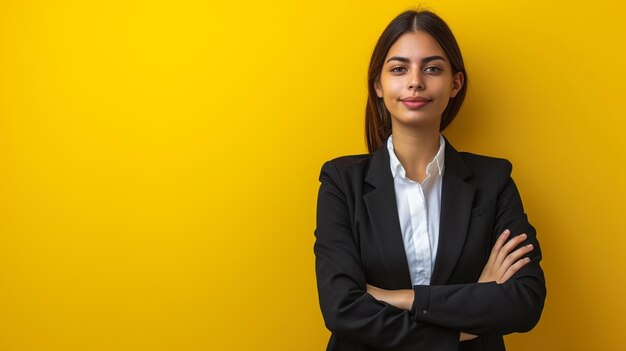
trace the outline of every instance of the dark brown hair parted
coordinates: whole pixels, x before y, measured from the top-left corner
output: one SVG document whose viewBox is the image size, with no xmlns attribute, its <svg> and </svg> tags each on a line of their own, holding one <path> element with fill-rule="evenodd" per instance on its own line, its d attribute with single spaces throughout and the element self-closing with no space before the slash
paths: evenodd
<svg viewBox="0 0 626 351">
<path fill-rule="evenodd" d="M 374 85 L 380 77 L 385 58 L 390 48 L 403 33 L 422 31 L 429 34 L 437 41 L 444 51 L 450 62 L 453 73 L 463 72 L 464 77 L 464 83 L 456 97 L 450 100 L 442 115 L 440 131 L 444 130 L 452 121 L 460 110 L 465 96 L 468 79 L 460 49 L 448 25 L 438 16 L 430 11 L 420 10 L 410 10 L 400 14 L 388 25 L 379 38 L 371 57 L 368 73 L 368 97 L 366 107 L 365 127 L 367 144 L 370 153 L 382 146 L 391 133 L 391 117 L 382 99 L 377 96 Z"/>
</svg>

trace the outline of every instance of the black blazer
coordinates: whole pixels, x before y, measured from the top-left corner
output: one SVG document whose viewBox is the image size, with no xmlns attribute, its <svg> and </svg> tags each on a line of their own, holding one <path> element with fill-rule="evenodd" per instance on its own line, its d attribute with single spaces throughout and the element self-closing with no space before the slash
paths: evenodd
<svg viewBox="0 0 626 351">
<path fill-rule="evenodd" d="M 467 153 L 458 153 L 446 139 L 444 176 L 442 185 L 439 244 L 430 286 L 412 286 L 402 239 L 395 197 L 395 192 L 386 144 L 371 154 L 339 157 L 325 163 L 321 170 L 317 209 L 316 241 L 314 246 L 319 301 L 326 326 L 332 333 L 327 350 L 504 350 L 503 334 L 528 331 L 533 328 L 540 318 L 546 294 L 544 275 L 540 266 L 541 253 L 534 228 L 529 224 L 517 189 L 510 175 L 512 167 L 510 161 Z M 501 232 L 508 228 L 515 235 L 527 232 L 528 238 L 523 244 L 534 243 L 529 263 L 504 284 L 476 283 L 488 258 L 492 247 Z M 387 289 L 414 289 L 415 297 L 412 311 L 405 311 L 375 299 L 366 292 L 366 283 Z M 459 331 L 480 335 L 475 340 L 459 343 Z"/>
</svg>

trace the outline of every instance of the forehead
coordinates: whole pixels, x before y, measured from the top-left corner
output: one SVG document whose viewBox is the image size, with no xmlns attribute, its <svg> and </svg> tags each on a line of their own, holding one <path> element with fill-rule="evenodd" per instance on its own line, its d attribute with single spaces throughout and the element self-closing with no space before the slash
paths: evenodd
<svg viewBox="0 0 626 351">
<path fill-rule="evenodd" d="M 392 56 L 399 56 L 406 57 L 412 60 L 419 60 L 420 58 L 437 55 L 447 58 L 444 51 L 437 41 L 428 33 L 421 31 L 409 32 L 402 34 L 390 48 L 387 54 L 385 61 Z"/>
</svg>

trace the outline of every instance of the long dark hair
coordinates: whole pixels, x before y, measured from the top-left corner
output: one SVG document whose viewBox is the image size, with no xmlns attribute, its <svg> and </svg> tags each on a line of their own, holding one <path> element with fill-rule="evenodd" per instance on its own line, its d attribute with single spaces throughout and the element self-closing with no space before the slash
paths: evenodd
<svg viewBox="0 0 626 351">
<path fill-rule="evenodd" d="M 374 85 L 380 77 L 385 58 L 390 48 L 403 33 L 422 31 L 429 34 L 437 41 L 444 51 L 450 62 L 453 73 L 463 72 L 464 78 L 464 83 L 455 98 L 451 99 L 443 113 L 440 126 L 440 131 L 444 130 L 453 120 L 461 108 L 467 89 L 467 76 L 460 49 L 448 25 L 438 16 L 430 11 L 422 10 L 409 10 L 400 14 L 388 25 L 379 38 L 371 57 L 368 73 L 368 96 L 366 110 L 365 126 L 367 143 L 369 152 L 372 152 L 382 146 L 391 133 L 391 117 L 382 99 L 377 96 Z"/>
</svg>

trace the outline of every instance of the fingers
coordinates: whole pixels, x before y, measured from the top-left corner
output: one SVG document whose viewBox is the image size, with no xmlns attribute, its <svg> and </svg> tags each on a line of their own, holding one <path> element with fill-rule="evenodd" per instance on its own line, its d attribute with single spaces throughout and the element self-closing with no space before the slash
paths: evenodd
<svg viewBox="0 0 626 351">
<path fill-rule="evenodd" d="M 496 241 L 489 257 L 488 261 L 483 270 L 478 282 L 494 281 L 500 284 L 505 282 L 521 269 L 525 265 L 530 261 L 522 257 L 534 249 L 531 243 L 518 248 L 528 237 L 525 233 L 510 238 L 511 233 L 508 229 L 503 231 Z"/>
<path fill-rule="evenodd" d="M 510 266 L 520 259 L 522 257 L 534 249 L 532 244 L 528 244 L 516 250 L 507 256 L 504 261 L 504 265 Z"/>
<path fill-rule="evenodd" d="M 529 244 L 523 246 L 508 254 L 506 256 L 499 267 L 499 274 L 500 278 L 496 280 L 499 283 L 504 283 L 516 273 L 525 265 L 530 262 L 530 258 L 521 258 L 534 249 L 533 244 Z M 521 234 L 508 242 L 503 249 L 502 252 L 507 252 L 511 250 L 527 238 L 527 234 Z"/>
<path fill-rule="evenodd" d="M 510 231 L 507 229 L 505 229 L 498 238 L 491 251 L 486 267 L 488 267 L 494 265 L 497 259 L 499 253 L 503 245 L 504 245 L 510 234 Z"/>
<path fill-rule="evenodd" d="M 526 257 L 517 261 L 508 268 L 498 283 L 500 284 L 505 282 L 507 281 L 524 266 L 530 262 L 530 258 Z"/>
<path fill-rule="evenodd" d="M 505 243 L 508 238 L 511 232 L 507 229 L 505 229 L 498 238 L 492 249 L 492 254 L 493 254 L 497 255 Z"/>
<path fill-rule="evenodd" d="M 511 253 L 513 249 L 523 242 L 523 241 L 527 239 L 527 234 L 523 233 L 512 238 L 500 249 L 496 258 L 496 264 L 501 265 L 509 254 Z"/>
<path fill-rule="evenodd" d="M 497 264 L 497 258 L 502 248 L 505 244 L 510 235 L 510 230 L 506 229 L 500 235 L 496 241 L 492 249 L 487 262 L 483 270 L 479 279 L 479 282 L 498 281 L 496 275 L 499 270 L 499 264 Z"/>
<path fill-rule="evenodd" d="M 507 228 L 506 230 L 504 230 L 498 238 L 495 244 L 493 249 L 496 251 L 499 251 L 500 249 L 505 243 L 510 234 L 510 232 Z"/>
</svg>

